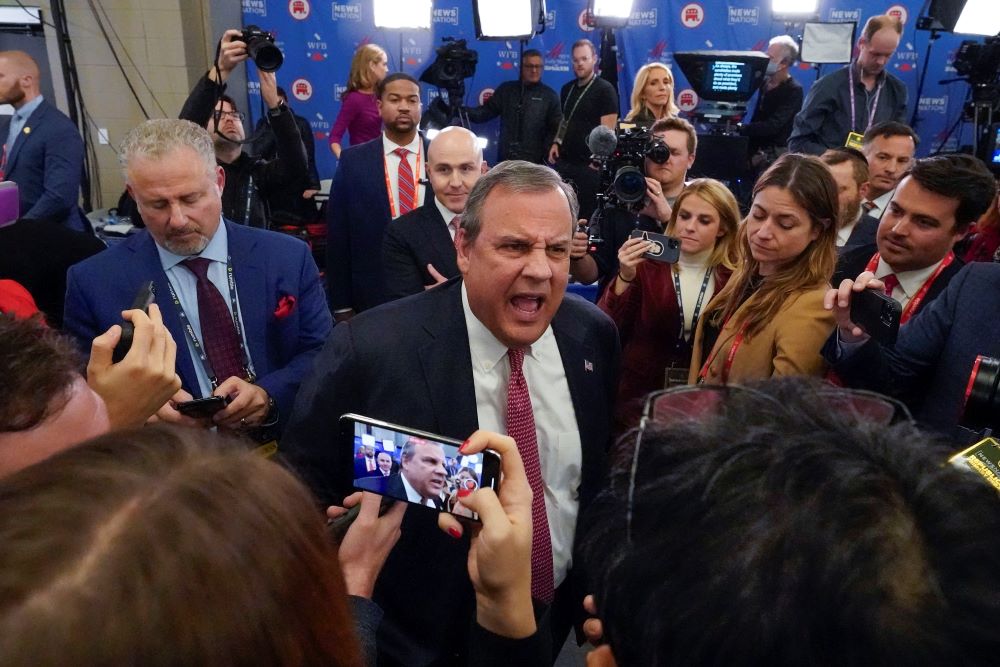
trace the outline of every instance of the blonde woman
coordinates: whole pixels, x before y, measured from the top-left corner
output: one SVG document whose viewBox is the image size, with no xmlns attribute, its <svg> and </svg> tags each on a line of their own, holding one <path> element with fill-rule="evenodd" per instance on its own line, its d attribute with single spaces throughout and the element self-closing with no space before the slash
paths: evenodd
<svg viewBox="0 0 1000 667">
<path fill-rule="evenodd" d="M 640 68 L 636 75 L 631 97 L 631 109 L 624 119 L 628 122 L 632 122 L 640 125 L 647 126 L 662 118 L 677 116 L 679 111 L 674 98 L 674 78 L 668 67 L 661 63 L 655 62 L 647 64 Z"/>
<path fill-rule="evenodd" d="M 376 44 L 364 44 L 356 50 L 351 63 L 347 88 L 341 99 L 341 108 L 329 136 L 330 147 L 335 156 L 339 159 L 342 149 L 341 142 L 345 133 L 350 135 L 351 145 L 357 145 L 378 137 L 381 132 L 381 120 L 377 105 L 376 87 L 385 77 L 388 71 L 388 61 L 386 52 Z"/>
<path fill-rule="evenodd" d="M 754 187 L 752 206 L 739 231 L 737 267 L 727 284 L 713 299 L 698 323 L 688 381 L 723 385 L 784 375 L 821 375 L 826 368 L 819 351 L 835 327 L 833 315 L 822 306 L 836 260 L 835 241 L 838 213 L 837 186 L 829 170 L 817 157 L 786 153 L 764 172 Z"/>
</svg>

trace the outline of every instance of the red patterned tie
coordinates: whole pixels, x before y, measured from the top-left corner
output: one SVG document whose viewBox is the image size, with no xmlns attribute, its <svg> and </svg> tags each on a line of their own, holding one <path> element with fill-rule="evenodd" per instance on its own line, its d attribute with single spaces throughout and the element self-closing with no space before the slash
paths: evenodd
<svg viewBox="0 0 1000 667">
<path fill-rule="evenodd" d="M 410 151 L 401 147 L 393 151 L 400 159 L 397 176 L 398 198 L 400 216 L 413 210 L 415 206 L 415 193 L 413 172 L 407 158 Z"/>
<path fill-rule="evenodd" d="M 196 276 L 197 285 L 198 308 L 203 348 L 220 384 L 231 376 L 246 379 L 246 371 L 244 367 L 239 338 L 231 312 L 220 292 L 207 276 L 210 260 L 203 258 L 190 258 L 181 263 Z"/>
<path fill-rule="evenodd" d="M 510 376 L 507 399 L 507 434 L 515 440 L 522 459 L 533 495 L 532 504 L 532 538 L 531 567 L 532 571 L 531 592 L 533 597 L 548 604 L 552 603 L 554 595 L 553 554 L 544 498 L 544 488 L 541 472 L 533 412 L 529 392 L 522 370 L 524 350 L 509 349 Z"/>
<path fill-rule="evenodd" d="M 892 297 L 892 294 L 895 288 L 900 286 L 900 283 L 895 274 L 888 274 L 881 279 L 884 285 L 884 291 L 886 295 Z"/>
</svg>

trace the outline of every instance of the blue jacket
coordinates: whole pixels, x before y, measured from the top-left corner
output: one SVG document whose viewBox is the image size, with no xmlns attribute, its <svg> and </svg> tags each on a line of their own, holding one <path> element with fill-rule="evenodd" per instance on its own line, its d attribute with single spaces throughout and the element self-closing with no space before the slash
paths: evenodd
<svg viewBox="0 0 1000 667">
<path fill-rule="evenodd" d="M 241 316 L 250 355 L 257 377 L 257 383 L 276 401 L 282 422 L 289 415 L 300 383 L 310 368 L 331 329 L 331 317 L 326 305 L 316 266 L 305 243 L 286 235 L 242 226 L 226 221 L 229 246 L 238 293 Z M 120 312 L 130 306 L 142 282 L 153 280 L 164 323 L 177 344 L 177 371 L 186 390 L 196 397 L 201 393 L 178 313 L 170 301 L 166 275 L 162 268 L 153 238 L 145 231 L 74 266 L 68 272 L 64 327 L 84 351 L 89 351 L 92 339 L 121 320 Z M 295 304 L 290 314 L 280 319 L 275 315 L 279 300 L 285 296 L 295 297 Z"/>
</svg>

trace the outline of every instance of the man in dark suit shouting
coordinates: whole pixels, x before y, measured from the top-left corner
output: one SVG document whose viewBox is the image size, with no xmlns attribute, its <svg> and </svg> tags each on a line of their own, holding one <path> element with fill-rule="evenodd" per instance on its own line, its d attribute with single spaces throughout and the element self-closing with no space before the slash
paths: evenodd
<svg viewBox="0 0 1000 667">
<path fill-rule="evenodd" d="M 402 448 L 400 472 L 387 476 L 381 475 L 364 477 L 356 481 L 355 486 L 369 490 L 398 499 L 439 509 L 443 507 L 442 494 L 446 485 L 445 455 L 441 444 L 411 437 Z"/>
<path fill-rule="evenodd" d="M 456 242 L 460 277 L 413 297 L 386 304 L 338 325 L 303 385 L 283 444 L 288 460 L 326 502 L 350 492 L 354 443 L 337 440 L 338 416 L 349 411 L 462 440 L 479 427 L 511 434 L 528 466 L 533 489 L 532 588 L 539 616 L 550 620 L 556 647 L 561 646 L 572 615 L 580 606 L 582 594 L 574 585 L 572 550 L 580 511 L 590 502 L 604 478 L 619 351 L 617 333 L 611 320 L 590 303 L 566 293 L 570 246 L 577 213 L 576 196 L 552 169 L 522 161 L 503 162 L 481 178 L 470 193 Z M 401 537 L 376 584 L 375 599 L 385 611 L 378 646 L 385 664 L 463 664 L 473 597 L 466 576 L 415 577 L 414 572 L 462 572 L 469 544 L 450 539 L 437 530 L 435 513 L 411 510 L 404 521 Z"/>
<path fill-rule="evenodd" d="M 382 247 L 387 293 L 390 300 L 417 293 L 459 275 L 454 244 L 460 218 L 471 190 L 485 170 L 482 153 L 472 132 L 462 127 L 452 126 L 440 131 L 431 142 L 427 151 L 427 171 L 435 195 L 421 207 L 390 222 L 387 228 Z"/>
</svg>

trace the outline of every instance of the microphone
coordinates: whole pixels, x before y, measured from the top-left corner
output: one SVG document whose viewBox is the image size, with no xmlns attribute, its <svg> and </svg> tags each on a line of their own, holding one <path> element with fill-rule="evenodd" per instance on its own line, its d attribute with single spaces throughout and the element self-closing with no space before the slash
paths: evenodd
<svg viewBox="0 0 1000 667">
<path fill-rule="evenodd" d="M 611 156 L 617 145 L 617 138 L 614 131 L 603 125 L 597 125 L 590 133 L 586 141 L 588 147 L 595 158 L 603 159 Z"/>
</svg>

